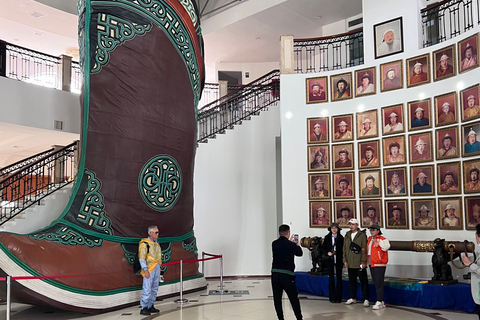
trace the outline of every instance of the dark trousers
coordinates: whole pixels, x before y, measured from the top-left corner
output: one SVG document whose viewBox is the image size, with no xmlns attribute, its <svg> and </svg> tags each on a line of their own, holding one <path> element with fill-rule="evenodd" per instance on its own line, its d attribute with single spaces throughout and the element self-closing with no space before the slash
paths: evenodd
<svg viewBox="0 0 480 320">
<path fill-rule="evenodd" d="M 271 279 L 272 288 L 274 300 L 274 306 L 279 320 L 284 320 L 284 316 L 282 306 L 282 299 L 283 291 L 285 291 L 290 301 L 293 310 L 297 320 L 301 320 L 303 319 L 301 311 L 295 279 L 295 276 L 290 275 L 276 272 L 272 272 Z"/>
<path fill-rule="evenodd" d="M 476 308 L 477 314 L 480 320 L 480 305 L 476 305 Z"/>
<path fill-rule="evenodd" d="M 343 290 L 343 285 L 342 274 L 343 264 L 340 262 L 336 264 L 331 263 L 328 267 L 329 283 L 329 300 L 332 301 L 340 301 L 342 300 Z M 336 275 L 336 287 L 335 284 L 335 273 Z"/>
<path fill-rule="evenodd" d="M 372 277 L 372 281 L 375 287 L 377 296 L 377 301 L 384 301 L 384 281 L 386 269 L 386 267 L 370 267 L 371 277 Z"/>
<path fill-rule="evenodd" d="M 357 283 L 357 278 L 359 278 L 363 297 L 365 300 L 369 300 L 369 293 L 368 280 L 366 268 L 362 269 L 358 268 L 348 268 L 349 284 L 349 292 L 350 298 L 355 299 L 356 299 Z"/>
</svg>

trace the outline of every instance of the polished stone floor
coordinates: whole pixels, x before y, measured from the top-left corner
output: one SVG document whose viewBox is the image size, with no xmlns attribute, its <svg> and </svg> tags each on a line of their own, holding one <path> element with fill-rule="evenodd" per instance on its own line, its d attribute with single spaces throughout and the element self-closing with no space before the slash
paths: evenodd
<svg viewBox="0 0 480 320">
<path fill-rule="evenodd" d="M 66 320 L 80 319 L 87 320 L 127 320 L 146 319 L 169 320 L 254 320 L 277 319 L 274 309 L 269 279 L 251 278 L 240 279 L 226 281 L 224 289 L 232 294 L 218 295 L 209 294 L 212 290 L 219 290 L 219 281 L 208 281 L 208 289 L 200 292 L 184 295 L 188 302 L 184 303 L 175 302 L 179 297 L 156 302 L 155 306 L 161 310 L 161 314 L 153 314 L 149 316 L 141 316 L 139 307 L 130 307 L 99 315 L 90 315 L 18 304 L 12 304 L 11 315 L 11 320 L 33 320 L 42 319 L 55 320 L 59 319 Z M 299 294 L 304 320 L 323 320 L 380 318 L 383 320 L 404 319 L 471 320 L 478 319 L 477 315 L 450 311 L 412 308 L 389 305 L 384 309 L 372 311 L 372 307 L 366 308 L 361 304 L 347 306 L 343 304 L 331 304 L 326 297 L 321 297 Z M 295 320 L 288 299 L 284 296 L 284 306 L 285 320 Z M 0 319 L 6 319 L 6 304 L 1 304 L 0 309 Z M 241 291 L 248 291 L 248 294 L 241 294 Z"/>
</svg>

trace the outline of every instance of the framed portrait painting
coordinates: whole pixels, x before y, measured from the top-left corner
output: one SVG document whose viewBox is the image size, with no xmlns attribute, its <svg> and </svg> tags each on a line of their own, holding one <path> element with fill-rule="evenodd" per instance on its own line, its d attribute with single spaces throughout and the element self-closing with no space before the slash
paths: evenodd
<svg viewBox="0 0 480 320">
<path fill-rule="evenodd" d="M 330 77 L 331 81 L 331 101 L 337 101 L 349 99 L 353 98 L 352 86 L 353 82 L 352 81 L 352 73 L 343 73 L 345 74 L 334 75 Z"/>
<path fill-rule="evenodd" d="M 334 190 L 335 189 L 334 199 L 341 199 L 345 198 L 347 199 L 355 197 L 354 176 L 354 172 L 344 172 L 340 173 L 333 173 Z"/>
<path fill-rule="evenodd" d="M 376 67 L 372 67 L 364 69 L 355 71 L 355 97 L 359 97 L 374 94 L 376 93 Z"/>
<path fill-rule="evenodd" d="M 462 155 L 466 157 L 469 156 L 474 156 L 480 154 L 480 143 L 478 135 L 480 132 L 480 122 L 475 122 L 462 126 L 462 142 L 463 146 L 462 151 Z"/>
<path fill-rule="evenodd" d="M 325 143 L 329 141 L 329 119 L 326 117 L 322 117 L 318 118 L 307 118 L 307 143 L 312 144 Z"/>
<path fill-rule="evenodd" d="M 437 169 L 438 193 L 439 195 L 452 194 L 461 194 L 461 179 L 460 162 L 455 163 L 442 163 L 437 165 Z"/>
<path fill-rule="evenodd" d="M 460 151 L 459 153 L 458 130 L 458 126 L 443 128 L 436 130 L 436 147 L 437 145 L 436 156 L 437 160 L 442 159 L 454 158 L 459 157 Z"/>
<path fill-rule="evenodd" d="M 478 67 L 479 63 L 477 58 L 478 46 L 479 40 L 478 33 L 477 33 L 459 42 L 458 43 L 459 68 L 459 73 L 465 72 Z"/>
<path fill-rule="evenodd" d="M 457 93 L 455 92 L 445 94 L 441 95 L 434 98 L 435 102 L 436 126 L 442 126 L 458 122 L 457 101 Z"/>
<path fill-rule="evenodd" d="M 330 201 L 310 201 L 310 228 L 322 228 L 330 226 L 331 222 L 331 205 Z"/>
<path fill-rule="evenodd" d="M 479 94 L 480 90 L 480 84 L 475 85 L 465 89 L 460 92 L 460 99 L 461 107 L 462 121 L 467 121 L 479 118 L 480 116 Z"/>
<path fill-rule="evenodd" d="M 384 165 L 404 164 L 406 163 L 405 148 L 405 138 L 402 134 L 402 136 L 398 136 L 386 138 L 382 139 L 383 143 Z"/>
<path fill-rule="evenodd" d="M 361 197 L 381 197 L 382 193 L 381 189 L 382 185 L 381 176 L 381 170 L 370 170 L 366 171 L 359 171 L 359 182 L 361 191 L 360 194 Z"/>
<path fill-rule="evenodd" d="M 407 75 L 407 87 L 411 87 L 420 85 L 425 84 L 430 82 L 430 54 L 425 54 L 413 58 L 407 59 L 406 63 Z"/>
<path fill-rule="evenodd" d="M 433 57 L 434 81 L 442 80 L 456 75 L 456 49 L 454 44 L 451 45 L 433 52 Z"/>
<path fill-rule="evenodd" d="M 404 120 L 404 109 L 403 111 L 404 106 L 403 104 L 391 105 L 393 106 L 382 107 L 383 135 L 402 133 L 406 131 L 403 124 Z"/>
<path fill-rule="evenodd" d="M 353 151 L 353 143 L 348 143 L 346 144 L 340 144 L 332 146 L 332 152 L 333 170 L 346 170 L 354 168 L 354 164 L 353 160 L 354 156 Z"/>
<path fill-rule="evenodd" d="M 463 162 L 464 183 L 464 193 L 480 193 L 480 159 L 475 159 Z"/>
<path fill-rule="evenodd" d="M 329 149 L 328 145 L 318 146 L 308 146 L 308 171 L 316 171 L 329 170 Z"/>
<path fill-rule="evenodd" d="M 440 229 L 463 230 L 463 226 L 462 201 L 460 197 L 454 197 L 450 198 L 438 198 L 438 215 L 439 227 Z"/>
<path fill-rule="evenodd" d="M 409 135 L 409 163 L 418 163 L 432 161 L 433 159 L 432 141 L 432 136 L 431 132 L 423 132 L 425 133 L 413 134 Z"/>
<path fill-rule="evenodd" d="M 355 201 L 335 201 L 334 203 L 335 221 L 337 223 L 342 227 L 348 227 L 348 221 L 353 218 L 357 218 L 356 215 L 356 208 Z"/>
<path fill-rule="evenodd" d="M 431 128 L 432 125 L 430 120 L 432 115 L 431 110 L 431 99 L 424 99 L 426 100 L 421 100 L 408 102 L 408 109 L 409 129 L 410 131 Z"/>
<path fill-rule="evenodd" d="M 382 209 L 381 200 L 360 200 L 361 224 L 363 228 L 367 228 L 374 224 L 378 224 L 383 229 L 383 213 Z"/>
<path fill-rule="evenodd" d="M 399 17 L 374 25 L 374 35 L 375 57 L 376 59 L 384 57 L 403 52 L 403 32 L 402 17 Z"/>
<path fill-rule="evenodd" d="M 385 200 L 386 220 L 386 229 L 409 229 L 409 214 L 407 204 L 407 200 Z"/>
<path fill-rule="evenodd" d="M 332 117 L 333 142 L 348 141 L 353 140 L 352 128 L 353 124 L 353 114 L 344 115 Z"/>
<path fill-rule="evenodd" d="M 380 166 L 380 161 L 378 157 L 380 153 L 379 140 L 372 140 L 374 141 L 362 142 L 358 143 L 358 152 L 359 154 L 358 159 L 360 159 L 359 164 L 359 169 L 370 168 L 376 168 Z"/>
<path fill-rule="evenodd" d="M 465 205 L 464 210 L 465 208 L 466 229 L 469 230 L 476 230 L 476 225 L 480 224 L 480 196 L 472 196 L 468 197 L 465 197 L 464 200 Z"/>
<path fill-rule="evenodd" d="M 309 174 L 309 200 L 330 199 L 331 197 L 330 189 L 331 191 L 330 182 L 330 174 L 326 173 L 321 174 L 317 173 L 315 174 Z"/>
<path fill-rule="evenodd" d="M 306 81 L 306 100 L 307 104 L 319 103 L 328 101 L 328 83 L 326 75 L 325 77 L 307 78 Z"/>
<path fill-rule="evenodd" d="M 410 183 L 411 187 L 411 196 L 430 196 L 434 195 L 435 187 L 435 172 L 432 164 L 425 166 L 410 166 L 410 178 L 412 182 Z"/>
<path fill-rule="evenodd" d="M 412 200 L 411 204 L 412 220 L 412 229 L 434 230 L 438 229 L 437 228 L 437 220 L 435 200 L 433 199 L 425 200 Z"/>
<path fill-rule="evenodd" d="M 371 110 L 363 112 L 356 114 L 357 130 L 357 138 L 362 139 L 374 137 L 378 137 L 378 110 Z"/>
<path fill-rule="evenodd" d="M 408 192 L 407 179 L 406 170 L 405 166 L 393 169 L 384 169 L 385 181 L 385 195 L 389 197 L 394 196 L 407 196 Z"/>
<path fill-rule="evenodd" d="M 380 65 L 381 85 L 381 92 L 404 88 L 403 87 L 403 67 L 402 60 L 395 61 L 383 64 Z"/>
</svg>

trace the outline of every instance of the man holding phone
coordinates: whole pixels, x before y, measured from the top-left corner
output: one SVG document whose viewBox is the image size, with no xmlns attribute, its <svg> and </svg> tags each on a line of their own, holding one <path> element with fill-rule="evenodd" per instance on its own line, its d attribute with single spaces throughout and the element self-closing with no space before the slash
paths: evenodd
<svg viewBox="0 0 480 320">
<path fill-rule="evenodd" d="M 272 253 L 273 257 L 271 273 L 271 281 L 274 300 L 274 306 L 279 320 L 284 320 L 284 316 L 282 306 L 282 299 L 283 291 L 285 291 L 288 297 L 297 320 L 302 320 L 303 318 L 301 311 L 295 279 L 294 271 L 295 267 L 294 260 L 294 256 L 302 256 L 303 252 L 298 243 L 298 234 L 296 244 L 294 235 L 291 236 L 290 231 L 290 227 L 287 225 L 281 225 L 279 228 L 279 238 L 272 242 Z"/>
</svg>

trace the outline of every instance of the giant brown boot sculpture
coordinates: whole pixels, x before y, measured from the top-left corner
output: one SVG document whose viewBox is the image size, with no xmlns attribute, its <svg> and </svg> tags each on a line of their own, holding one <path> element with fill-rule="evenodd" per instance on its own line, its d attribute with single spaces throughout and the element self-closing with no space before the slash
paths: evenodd
<svg viewBox="0 0 480 320">
<path fill-rule="evenodd" d="M 66 309 L 94 313 L 104 312 L 127 305 L 137 304 L 140 299 L 142 278 L 133 274 L 131 265 L 139 239 L 146 237 L 148 225 L 158 225 L 164 262 L 197 259 L 197 252 L 193 229 L 193 178 L 196 143 L 196 105 L 200 97 L 204 76 L 202 40 L 198 18 L 193 0 L 79 0 L 80 42 L 84 80 L 79 169 L 69 203 L 60 217 L 48 227 L 28 235 L 0 234 L 0 268 L 4 274 L 14 276 L 45 276 L 58 278 L 13 281 L 12 301 L 50 305 Z M 159 296 L 179 292 L 180 265 L 164 266 L 165 281 L 159 288 Z M 198 271 L 198 263 L 188 263 L 183 266 L 184 290 L 193 290 L 205 287 L 205 279 Z"/>
</svg>

